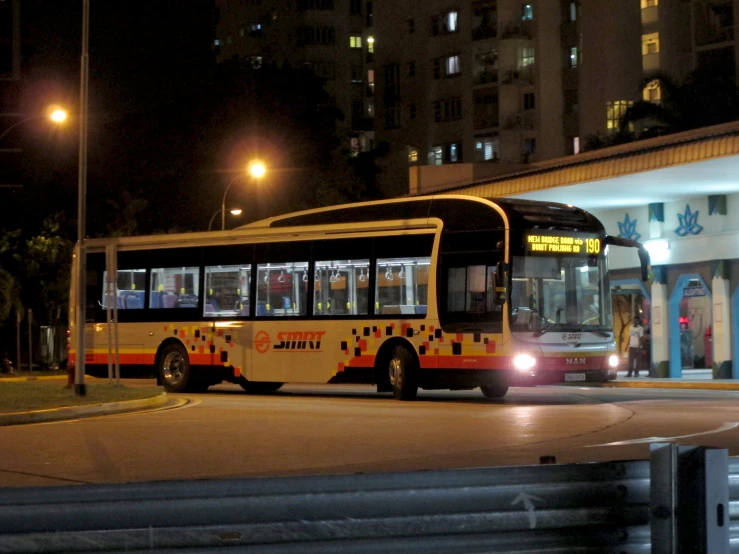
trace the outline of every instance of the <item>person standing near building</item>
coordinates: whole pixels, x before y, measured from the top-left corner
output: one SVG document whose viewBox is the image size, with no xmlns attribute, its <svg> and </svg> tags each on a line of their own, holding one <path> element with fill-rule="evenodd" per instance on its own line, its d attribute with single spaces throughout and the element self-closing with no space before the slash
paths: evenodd
<svg viewBox="0 0 739 554">
<path fill-rule="evenodd" d="M 629 333 L 628 369 L 627 377 L 631 377 L 633 371 L 634 377 L 639 377 L 640 352 L 640 348 L 643 336 L 644 336 L 644 329 L 641 325 L 640 317 L 635 317 L 630 328 Z"/>
</svg>

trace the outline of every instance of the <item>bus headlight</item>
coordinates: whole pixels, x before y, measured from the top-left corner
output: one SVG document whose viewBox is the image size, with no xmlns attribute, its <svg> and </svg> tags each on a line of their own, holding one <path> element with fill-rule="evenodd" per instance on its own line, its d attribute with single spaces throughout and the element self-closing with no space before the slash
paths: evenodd
<svg viewBox="0 0 739 554">
<path fill-rule="evenodd" d="M 531 369 L 535 366 L 536 362 L 535 358 L 527 354 L 519 354 L 514 357 L 513 362 L 513 367 L 520 371 L 526 371 Z"/>
<path fill-rule="evenodd" d="M 617 368 L 619 365 L 619 359 L 617 355 L 611 355 L 608 359 L 608 363 L 609 367 L 613 368 Z"/>
</svg>

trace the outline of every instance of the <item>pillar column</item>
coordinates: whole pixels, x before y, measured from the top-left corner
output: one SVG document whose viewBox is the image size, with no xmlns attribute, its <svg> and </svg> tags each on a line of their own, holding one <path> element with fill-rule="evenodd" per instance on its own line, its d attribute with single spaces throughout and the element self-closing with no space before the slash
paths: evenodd
<svg viewBox="0 0 739 554">
<path fill-rule="evenodd" d="M 730 275 L 729 263 L 724 260 L 713 262 L 712 273 L 712 321 L 713 375 L 715 379 L 732 379 L 732 339 L 731 316 Z"/>
<path fill-rule="evenodd" d="M 649 238 L 652 239 L 662 238 L 664 235 L 664 203 L 648 203 L 649 225 Z"/>
<path fill-rule="evenodd" d="M 650 375 L 654 377 L 663 378 L 670 377 L 669 372 L 669 326 L 666 277 L 666 271 L 664 267 L 653 267 L 654 279 L 651 286 L 651 340 L 652 368 Z"/>
</svg>

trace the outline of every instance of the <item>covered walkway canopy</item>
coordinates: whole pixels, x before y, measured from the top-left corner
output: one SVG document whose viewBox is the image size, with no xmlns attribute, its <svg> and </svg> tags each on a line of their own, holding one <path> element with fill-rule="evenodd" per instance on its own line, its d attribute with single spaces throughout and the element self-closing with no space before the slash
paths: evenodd
<svg viewBox="0 0 739 554">
<path fill-rule="evenodd" d="M 568 203 L 590 210 L 597 210 L 644 205 L 657 202 L 667 202 L 701 195 L 730 194 L 739 192 L 739 121 L 641 141 L 534 164 L 525 171 L 433 191 L 491 197 L 512 196 L 520 198 Z"/>
</svg>

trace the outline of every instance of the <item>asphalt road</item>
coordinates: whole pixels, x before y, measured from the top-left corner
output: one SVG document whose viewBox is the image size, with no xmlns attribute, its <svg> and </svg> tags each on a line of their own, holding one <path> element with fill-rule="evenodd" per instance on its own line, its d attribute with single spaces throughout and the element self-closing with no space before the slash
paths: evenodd
<svg viewBox="0 0 739 554">
<path fill-rule="evenodd" d="M 377 396 L 372 387 L 356 386 L 330 387 L 288 386 L 274 395 L 250 396 L 237 387 L 223 385 L 199 395 L 172 395 L 172 406 L 150 412 L 0 428 L 0 487 L 281 475 L 398 471 L 487 466 L 537 464 L 543 455 L 555 456 L 559 463 L 648 458 L 649 442 L 662 440 L 730 448 L 730 455 L 739 455 L 739 392 L 649 389 L 605 389 L 578 387 L 513 388 L 503 400 L 486 401 L 479 392 L 422 392 L 416 402 L 397 402 L 388 395 Z"/>
</svg>

